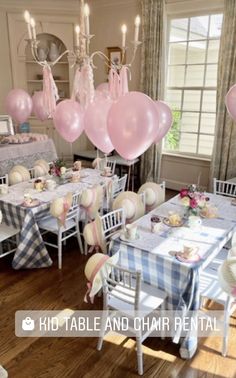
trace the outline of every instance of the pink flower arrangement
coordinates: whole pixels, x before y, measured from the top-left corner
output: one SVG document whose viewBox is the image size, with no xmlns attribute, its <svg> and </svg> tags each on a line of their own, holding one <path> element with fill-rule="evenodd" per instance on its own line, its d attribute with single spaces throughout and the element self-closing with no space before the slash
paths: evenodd
<svg viewBox="0 0 236 378">
<path fill-rule="evenodd" d="M 63 176 L 64 175 L 66 171 L 66 167 L 64 161 L 57 159 L 59 160 L 56 160 L 50 168 L 50 169 L 49 173 L 54 176 L 59 177 Z"/>
<path fill-rule="evenodd" d="M 205 207 L 206 203 L 209 199 L 205 194 L 197 190 L 197 187 L 194 185 L 192 185 L 187 188 L 185 188 L 181 189 L 180 194 L 180 198 L 183 205 L 191 212 L 196 215 L 199 209 L 201 209 Z"/>
</svg>

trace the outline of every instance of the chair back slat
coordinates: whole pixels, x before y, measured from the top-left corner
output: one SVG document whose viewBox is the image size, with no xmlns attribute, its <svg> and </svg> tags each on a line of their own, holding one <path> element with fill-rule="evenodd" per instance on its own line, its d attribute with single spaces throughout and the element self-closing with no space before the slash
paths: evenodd
<svg viewBox="0 0 236 378">
<path fill-rule="evenodd" d="M 226 196 L 231 197 L 236 197 L 236 183 L 228 181 L 217 180 L 215 177 L 213 180 L 213 193 L 217 195 L 217 194 Z"/>
<path fill-rule="evenodd" d="M 8 185 L 9 181 L 8 180 L 8 174 L 7 174 L 3 176 L 0 176 L 0 184 L 4 184 Z"/>
<path fill-rule="evenodd" d="M 111 168 L 111 172 L 113 176 L 115 173 L 116 163 L 115 159 L 114 161 L 112 160 L 107 160 L 106 165 Z"/>
<path fill-rule="evenodd" d="M 117 180 L 114 181 L 112 185 L 112 199 L 115 199 L 120 193 L 125 191 L 126 187 L 127 178 L 127 174 L 125 174 L 125 175 Z"/>
<path fill-rule="evenodd" d="M 105 265 L 105 274 L 102 273 L 103 287 L 104 296 L 106 296 L 105 301 L 107 304 L 108 299 L 113 297 L 131 305 L 132 305 L 134 310 L 139 310 L 140 295 L 141 287 L 141 272 L 134 272 L 123 268 L 117 265 L 112 264 L 107 262 Z"/>
<path fill-rule="evenodd" d="M 109 239 L 118 229 L 124 227 L 125 223 L 124 210 L 122 209 L 118 209 L 113 211 L 112 211 L 102 216 L 101 218 L 103 229 L 104 236 L 105 240 Z"/>
</svg>

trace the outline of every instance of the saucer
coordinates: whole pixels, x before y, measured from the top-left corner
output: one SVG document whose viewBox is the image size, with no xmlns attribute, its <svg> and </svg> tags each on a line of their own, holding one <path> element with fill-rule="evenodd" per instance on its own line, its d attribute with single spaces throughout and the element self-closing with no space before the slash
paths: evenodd
<svg viewBox="0 0 236 378">
<path fill-rule="evenodd" d="M 137 234 L 135 239 L 133 239 L 127 238 L 125 234 L 120 234 L 120 240 L 130 243 L 131 243 L 139 239 L 141 237 Z"/>
<path fill-rule="evenodd" d="M 182 219 L 178 225 L 175 225 L 171 224 L 168 218 L 164 218 L 163 221 L 164 224 L 170 227 L 179 227 L 183 226 L 184 222 Z"/>
<path fill-rule="evenodd" d="M 27 204 L 24 202 L 21 203 L 21 206 L 28 208 L 30 208 L 34 207 L 39 206 L 41 202 L 37 199 L 33 199 L 31 203 L 29 204 Z"/>
<path fill-rule="evenodd" d="M 175 258 L 176 257 L 178 261 L 186 263 L 190 263 L 197 262 L 201 260 L 201 257 L 197 254 L 196 254 L 190 258 L 187 259 L 183 257 L 181 252 L 176 252 L 175 254 Z"/>
</svg>

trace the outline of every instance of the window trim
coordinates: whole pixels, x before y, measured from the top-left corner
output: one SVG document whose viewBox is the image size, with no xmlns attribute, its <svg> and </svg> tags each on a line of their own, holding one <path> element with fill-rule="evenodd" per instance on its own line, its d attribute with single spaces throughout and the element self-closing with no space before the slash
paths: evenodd
<svg viewBox="0 0 236 378">
<path fill-rule="evenodd" d="M 220 40 L 220 38 L 214 37 L 209 37 L 210 25 L 210 21 L 208 25 L 207 39 L 196 39 L 191 40 L 189 39 L 190 23 L 190 18 L 194 17 L 209 16 L 220 14 L 224 15 L 224 9 L 217 8 L 219 9 L 209 9 L 209 11 L 205 9 L 202 11 L 195 11 L 176 13 L 171 13 L 167 15 L 166 42 L 166 46 L 168 46 L 166 50 L 166 74 L 165 72 L 166 80 L 165 79 L 166 84 L 164 90 L 164 99 L 166 99 L 167 90 L 182 90 L 181 99 L 181 114 L 183 111 L 183 100 L 184 96 L 183 91 L 186 90 L 200 90 L 200 110 L 202 107 L 203 91 L 208 90 L 212 90 L 217 91 L 217 87 L 207 87 L 201 86 L 196 87 L 192 86 L 187 87 L 177 87 L 167 86 L 168 74 L 168 67 L 175 66 L 187 66 L 202 65 L 206 66 L 211 65 L 215 65 L 217 63 L 207 63 L 207 54 L 209 45 L 209 41 L 216 40 Z M 175 64 L 169 65 L 168 59 L 169 59 L 169 44 L 172 43 L 187 42 L 189 46 L 189 42 L 206 42 L 206 49 L 204 63 L 199 63 L 187 64 L 187 59 L 188 45 L 186 50 L 185 63 Z M 170 28 L 171 20 L 176 19 L 181 19 L 184 18 L 188 18 L 188 23 L 187 40 L 173 42 L 169 42 L 170 32 Z M 201 160 L 211 160 L 213 154 L 209 155 L 195 153 L 191 153 L 172 150 L 166 149 L 164 147 L 164 143 L 162 143 L 162 153 L 168 155 L 193 158 Z M 201 118 L 199 115 L 198 126 L 198 132 L 184 132 L 187 134 L 194 134 L 198 135 L 197 142 L 196 150 L 198 151 L 199 145 L 200 135 L 209 135 L 215 137 L 215 132 L 214 134 L 204 133 L 200 133 L 201 122 Z M 200 115 L 206 113 L 216 114 L 216 112 L 208 111 L 195 111 L 191 110 L 185 112 L 197 113 Z M 203 83 L 205 83 L 206 73 L 206 68 L 205 66 L 204 71 Z M 185 68 L 185 76 L 184 81 L 186 78 L 186 74 L 187 70 Z"/>
</svg>

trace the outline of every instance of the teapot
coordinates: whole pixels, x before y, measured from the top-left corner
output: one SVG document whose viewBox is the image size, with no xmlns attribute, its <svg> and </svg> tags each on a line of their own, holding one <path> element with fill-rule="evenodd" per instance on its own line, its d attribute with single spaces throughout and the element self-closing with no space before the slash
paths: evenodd
<svg viewBox="0 0 236 378">
<path fill-rule="evenodd" d="M 52 42 L 50 43 L 49 56 L 50 61 L 54 61 L 59 57 L 62 46 L 62 44 L 59 45 L 59 47 L 56 43 Z"/>
</svg>

